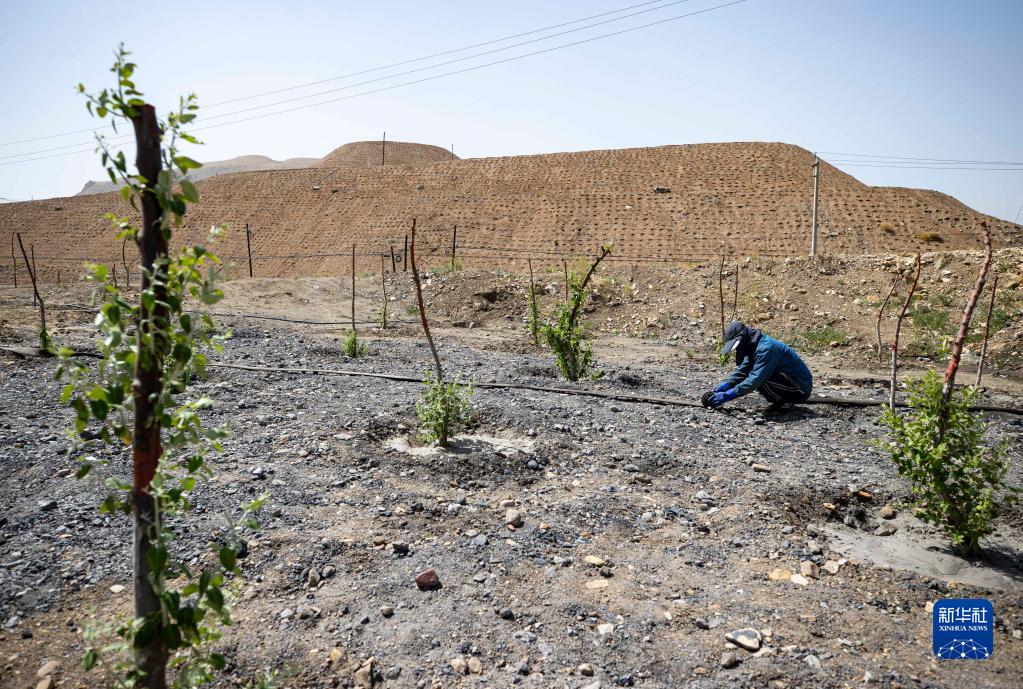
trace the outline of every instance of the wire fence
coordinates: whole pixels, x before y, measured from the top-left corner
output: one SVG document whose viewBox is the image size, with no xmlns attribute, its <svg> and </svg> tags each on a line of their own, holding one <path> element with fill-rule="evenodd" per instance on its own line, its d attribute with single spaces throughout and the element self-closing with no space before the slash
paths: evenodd
<svg viewBox="0 0 1023 689">
<path fill-rule="evenodd" d="M 599 249 L 598 244 L 584 250 L 577 240 L 573 247 L 546 246 L 519 246 L 457 242 L 457 230 L 450 241 L 417 246 L 417 258 L 424 270 L 434 272 L 468 268 L 491 269 L 524 269 L 530 261 L 537 270 L 561 268 L 578 260 L 591 258 Z M 224 263 L 227 278 L 241 278 L 250 277 L 294 278 L 351 275 L 352 244 L 347 244 L 345 250 L 317 252 L 261 253 L 257 243 L 250 243 L 247 251 L 240 253 L 236 250 L 217 254 Z M 119 246 L 107 256 L 42 253 L 31 256 L 38 281 L 43 284 L 74 282 L 81 276 L 83 263 L 104 264 L 110 273 L 122 279 L 137 275 L 133 246 L 123 255 Z M 763 249 L 752 252 L 739 252 L 733 247 L 723 247 L 720 252 L 674 252 L 614 253 L 604 260 L 619 265 L 653 266 L 658 265 L 682 265 L 717 260 L 723 255 L 733 258 L 752 255 L 776 258 L 791 256 L 791 252 L 779 249 Z M 407 272 L 407 236 L 392 239 L 354 241 L 358 275 L 379 274 L 382 266 L 385 273 Z M 24 259 L 17 253 L 0 257 L 0 286 L 29 285 Z"/>
</svg>

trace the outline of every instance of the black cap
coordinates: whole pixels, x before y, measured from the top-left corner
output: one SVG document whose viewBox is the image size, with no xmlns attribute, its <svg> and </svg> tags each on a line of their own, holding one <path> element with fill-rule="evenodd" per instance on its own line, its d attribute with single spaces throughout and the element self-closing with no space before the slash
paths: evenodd
<svg viewBox="0 0 1023 689">
<path fill-rule="evenodd" d="M 725 332 L 725 341 L 722 347 L 722 352 L 727 354 L 735 350 L 746 330 L 746 326 L 741 322 L 737 320 L 733 320 L 727 326 Z"/>
</svg>

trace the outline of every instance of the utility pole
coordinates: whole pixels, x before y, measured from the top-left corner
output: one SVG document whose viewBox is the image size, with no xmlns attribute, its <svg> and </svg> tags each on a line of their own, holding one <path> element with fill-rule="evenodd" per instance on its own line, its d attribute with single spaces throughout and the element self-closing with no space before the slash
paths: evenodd
<svg viewBox="0 0 1023 689">
<path fill-rule="evenodd" d="M 252 261 L 250 233 L 249 224 L 245 224 L 245 228 L 247 247 L 248 263 L 248 267 L 249 277 L 252 278 L 253 276 L 253 266 Z"/>
<path fill-rule="evenodd" d="M 386 159 L 386 131 L 384 131 L 382 139 L 382 154 L 381 161 L 382 159 L 381 165 L 384 167 Z"/>
<path fill-rule="evenodd" d="M 811 245 L 810 256 L 815 257 L 817 253 L 818 215 L 819 181 L 819 155 L 815 154 L 815 161 L 813 165 L 813 177 L 814 181 L 812 211 L 812 224 Z"/>
</svg>

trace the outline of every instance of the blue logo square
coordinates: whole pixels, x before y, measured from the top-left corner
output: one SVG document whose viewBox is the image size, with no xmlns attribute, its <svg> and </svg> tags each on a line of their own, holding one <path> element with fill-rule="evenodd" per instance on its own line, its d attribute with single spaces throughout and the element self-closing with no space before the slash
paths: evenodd
<svg viewBox="0 0 1023 689">
<path fill-rule="evenodd" d="M 933 652 L 937 658 L 953 660 L 982 660 L 990 657 L 994 649 L 994 612 L 992 603 L 985 599 L 943 599 L 934 604 L 933 611 Z"/>
</svg>

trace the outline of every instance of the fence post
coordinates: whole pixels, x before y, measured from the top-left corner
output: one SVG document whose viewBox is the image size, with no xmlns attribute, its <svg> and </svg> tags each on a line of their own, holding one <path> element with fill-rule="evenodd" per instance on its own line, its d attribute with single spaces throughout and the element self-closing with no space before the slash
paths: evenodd
<svg viewBox="0 0 1023 689">
<path fill-rule="evenodd" d="M 405 238 L 403 258 L 403 272 L 407 272 L 408 268 L 409 241 L 409 237 L 406 233 Z"/>
<path fill-rule="evenodd" d="M 121 251 L 122 257 L 122 264 L 124 268 L 126 277 L 126 288 L 130 288 L 130 270 L 126 261 L 125 251 L 125 247 L 127 236 L 125 236 L 122 242 L 122 247 Z"/>
<path fill-rule="evenodd" d="M 251 235 L 249 225 L 250 224 L 246 223 L 245 228 L 247 248 L 248 260 L 248 265 L 249 277 L 252 278 L 253 276 L 253 268 L 251 248 L 251 242 L 250 237 Z"/>
<path fill-rule="evenodd" d="M 392 273 L 396 272 L 396 261 L 394 251 L 393 244 L 390 244 L 389 247 L 390 254 L 392 267 Z"/>
<path fill-rule="evenodd" d="M 814 181 L 813 194 L 812 217 L 811 251 L 810 252 L 811 257 L 816 257 L 817 253 L 818 215 L 819 179 L 819 156 L 815 153 L 815 161 L 813 165 L 813 177 Z"/>
<path fill-rule="evenodd" d="M 354 242 L 352 245 L 351 272 L 351 321 L 353 333 L 356 332 L 355 315 L 355 274 L 356 246 Z"/>
<path fill-rule="evenodd" d="M 901 311 L 896 321 L 895 333 L 893 342 L 891 346 L 891 368 L 890 381 L 889 408 L 894 410 L 897 383 L 898 363 L 898 350 L 901 327 L 902 322 L 906 314 L 917 286 L 919 280 L 921 269 L 921 256 L 918 252 L 916 256 L 915 267 L 915 274 Z"/>
<path fill-rule="evenodd" d="M 385 273 L 386 273 L 385 266 L 385 256 L 381 253 L 380 257 L 381 259 L 381 278 L 383 301 L 381 321 L 382 329 L 387 329 L 387 297 Z M 393 263 L 393 251 L 392 253 L 392 265 Z"/>
<path fill-rule="evenodd" d="M 565 284 L 565 299 L 567 303 L 570 299 L 569 292 L 569 280 L 567 266 L 567 260 L 563 259 L 564 282 Z"/>
<path fill-rule="evenodd" d="M 17 264 L 14 246 L 15 237 L 15 233 L 11 233 L 11 251 L 12 257 L 13 275 L 14 287 L 17 288 Z"/>
<path fill-rule="evenodd" d="M 112 277 L 115 289 L 119 289 L 117 277 L 116 266 L 116 261 L 111 263 L 112 273 Z"/>
<path fill-rule="evenodd" d="M 453 231 L 451 250 L 451 268 L 453 272 L 455 270 L 456 258 L 457 229 L 457 225 L 455 225 Z"/>
<path fill-rule="evenodd" d="M 36 305 L 37 291 L 35 290 L 35 286 L 38 274 L 36 269 L 36 265 L 34 255 L 34 244 L 30 244 L 30 253 L 31 259 L 30 274 L 33 284 L 33 305 Z M 19 243 L 20 241 L 20 234 L 19 236 Z"/>
<path fill-rule="evenodd" d="M 49 345 L 49 338 L 47 333 L 45 317 L 45 307 L 41 296 L 38 291 L 36 275 L 34 265 L 29 263 L 29 258 L 26 254 L 19 232 L 17 238 L 18 244 L 26 263 L 26 267 L 32 284 L 33 294 L 34 299 L 33 303 L 35 306 L 37 298 L 40 314 L 41 329 L 40 332 L 40 344 L 42 349 L 48 349 Z"/>
</svg>

